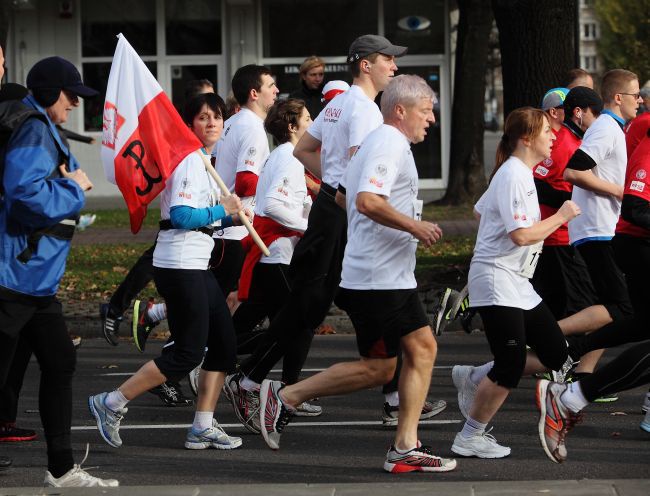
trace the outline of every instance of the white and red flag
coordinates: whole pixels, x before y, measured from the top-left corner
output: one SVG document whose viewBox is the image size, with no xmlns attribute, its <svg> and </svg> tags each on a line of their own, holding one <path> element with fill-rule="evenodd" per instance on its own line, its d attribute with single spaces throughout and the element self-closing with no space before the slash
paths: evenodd
<svg viewBox="0 0 650 496">
<path fill-rule="evenodd" d="M 118 41 L 109 77 L 103 113 L 103 129 L 101 155 L 106 177 L 111 182 L 117 185 L 124 197 L 129 211 L 132 232 L 137 233 L 140 229 L 149 203 L 163 190 L 167 179 L 182 159 L 203 146 L 184 122 L 156 80 L 123 35 L 119 33 Z"/>
</svg>

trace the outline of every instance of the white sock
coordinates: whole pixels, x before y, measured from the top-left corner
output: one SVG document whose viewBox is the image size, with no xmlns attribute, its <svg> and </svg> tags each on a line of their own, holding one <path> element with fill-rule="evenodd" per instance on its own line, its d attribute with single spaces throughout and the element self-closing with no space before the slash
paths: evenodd
<svg viewBox="0 0 650 496">
<path fill-rule="evenodd" d="M 163 302 L 158 304 L 154 304 L 151 308 L 147 310 L 147 315 L 151 320 L 156 322 L 161 321 L 166 319 L 167 317 L 166 305 Z"/>
<path fill-rule="evenodd" d="M 129 402 L 119 390 L 115 390 L 107 394 L 105 401 L 105 406 L 111 410 L 115 412 L 122 410 Z"/>
<path fill-rule="evenodd" d="M 213 422 L 213 412 L 211 411 L 204 412 L 196 411 L 193 423 L 192 428 L 196 433 L 201 432 L 211 427 Z"/>
<path fill-rule="evenodd" d="M 490 370 L 492 369 L 494 362 L 490 361 L 480 366 L 475 366 L 472 370 L 470 375 L 470 379 L 473 384 L 478 385 L 484 377 L 486 377 Z"/>
<path fill-rule="evenodd" d="M 394 448 L 396 452 L 400 454 L 404 454 L 408 452 L 417 447 L 417 443 L 416 445 L 410 448 L 406 449 L 400 449 L 395 446 Z"/>
<path fill-rule="evenodd" d="M 487 424 L 481 423 L 474 419 L 469 416 L 465 423 L 461 432 L 461 436 L 467 439 L 473 436 L 484 434 Z"/>
<path fill-rule="evenodd" d="M 398 391 L 393 391 L 395 392 L 388 393 L 383 396 L 385 396 L 385 400 L 390 406 L 395 407 L 399 406 L 399 395 Z"/>
<path fill-rule="evenodd" d="M 574 413 L 578 413 L 588 405 L 589 401 L 585 398 L 580 385 L 580 381 L 567 384 L 567 388 L 560 397 L 561 403 Z"/>
<path fill-rule="evenodd" d="M 261 386 L 260 385 L 260 384 L 253 381 L 249 378 L 247 376 L 243 376 L 245 377 L 240 381 L 240 387 L 246 391 L 250 391 L 259 390 Z"/>
</svg>

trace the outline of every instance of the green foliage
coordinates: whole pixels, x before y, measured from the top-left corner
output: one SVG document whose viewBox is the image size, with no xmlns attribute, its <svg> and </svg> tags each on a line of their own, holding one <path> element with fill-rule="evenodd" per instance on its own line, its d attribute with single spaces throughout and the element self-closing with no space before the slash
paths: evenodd
<svg viewBox="0 0 650 496">
<path fill-rule="evenodd" d="M 469 220 L 473 219 L 473 205 L 468 204 L 455 206 L 455 205 L 428 204 L 424 206 L 422 215 L 424 220 L 435 222 L 447 220 Z"/>
<path fill-rule="evenodd" d="M 634 2 L 626 0 L 595 0 L 595 10 L 600 22 L 601 35 L 598 44 L 598 50 L 606 69 L 621 68 L 635 72 L 639 76 L 641 87 L 650 77 L 650 0 L 635 0 Z"/>
<path fill-rule="evenodd" d="M 92 213 L 97 216 L 95 222 L 91 228 L 91 229 L 102 228 L 130 228 L 130 224 L 128 211 L 124 208 L 119 209 L 97 210 L 82 211 L 81 214 Z M 143 223 L 143 227 L 158 227 L 158 223 L 160 219 L 159 209 L 156 207 L 150 207 Z"/>
</svg>

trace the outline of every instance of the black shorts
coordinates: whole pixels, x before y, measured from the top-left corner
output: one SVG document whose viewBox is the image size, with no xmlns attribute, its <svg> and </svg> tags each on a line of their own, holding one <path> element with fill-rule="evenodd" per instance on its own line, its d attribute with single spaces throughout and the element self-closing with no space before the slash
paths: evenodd
<svg viewBox="0 0 650 496">
<path fill-rule="evenodd" d="M 567 317 L 599 302 L 590 277 L 588 269 L 579 252 L 572 246 L 544 246 L 534 276 L 531 281 L 534 288 L 547 305 L 557 320 Z"/>
<path fill-rule="evenodd" d="M 576 246 L 585 261 L 598 298 L 598 303 L 605 306 L 614 321 L 629 316 L 633 313 L 624 276 L 615 260 L 612 244 L 610 241 L 588 241 Z"/>
<path fill-rule="evenodd" d="M 367 358 L 395 358 L 399 351 L 400 338 L 423 327 L 429 326 L 429 320 L 421 303 L 416 289 L 394 290 L 356 290 L 340 288 L 337 304 L 348 313 L 355 329 L 358 349 L 360 356 Z"/>
<path fill-rule="evenodd" d="M 211 254 L 209 265 L 210 269 L 214 275 L 221 290 L 226 297 L 233 291 L 238 290 L 238 284 L 246 254 L 243 248 L 241 241 L 237 240 L 218 238 L 214 238 L 215 244 Z"/>
</svg>

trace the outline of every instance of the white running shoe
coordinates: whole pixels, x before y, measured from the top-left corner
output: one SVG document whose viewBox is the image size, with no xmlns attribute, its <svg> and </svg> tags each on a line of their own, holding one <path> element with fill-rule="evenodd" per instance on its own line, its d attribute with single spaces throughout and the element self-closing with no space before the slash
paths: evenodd
<svg viewBox="0 0 650 496">
<path fill-rule="evenodd" d="M 459 455 L 468 457 L 489 458 L 487 459 L 501 458 L 509 456 L 511 452 L 510 448 L 498 444 L 495 438 L 489 433 L 491 429 L 480 434 L 466 438 L 459 432 L 456 436 L 451 451 Z"/>
<path fill-rule="evenodd" d="M 223 429 L 214 418 L 213 420 L 213 426 L 200 432 L 195 432 L 191 426 L 188 431 L 185 443 L 184 445 L 186 449 L 191 449 L 195 450 L 211 448 L 226 450 L 236 449 L 242 445 L 242 438 L 227 435 Z"/>
<path fill-rule="evenodd" d="M 650 392 L 648 392 L 645 397 L 644 403 L 643 404 L 641 408 L 642 414 L 645 414 L 650 411 Z"/>
<path fill-rule="evenodd" d="M 192 392 L 194 396 L 198 396 L 199 384 L 199 377 L 201 368 L 203 361 L 188 374 L 188 381 Z"/>
<path fill-rule="evenodd" d="M 114 479 L 102 479 L 91 475 L 81 468 L 87 458 L 89 450 L 89 445 L 87 444 L 86 449 L 86 453 L 80 465 L 74 464 L 70 470 L 58 478 L 53 477 L 49 471 L 46 471 L 44 482 L 44 487 L 119 487 L 119 482 Z"/>
<path fill-rule="evenodd" d="M 641 422 L 640 427 L 643 430 L 649 433 L 650 433 L 650 410 L 648 410 L 645 415 L 644 420 Z"/>
<path fill-rule="evenodd" d="M 295 416 L 304 417 L 314 417 L 322 415 L 322 407 L 306 401 L 301 404 L 297 406 L 296 410 L 294 413 Z"/>
<path fill-rule="evenodd" d="M 452 377 L 453 383 L 457 390 L 458 403 L 461 414 L 467 419 L 477 391 L 478 386 L 473 383 L 470 378 L 474 366 L 457 365 L 452 368 Z"/>
</svg>

